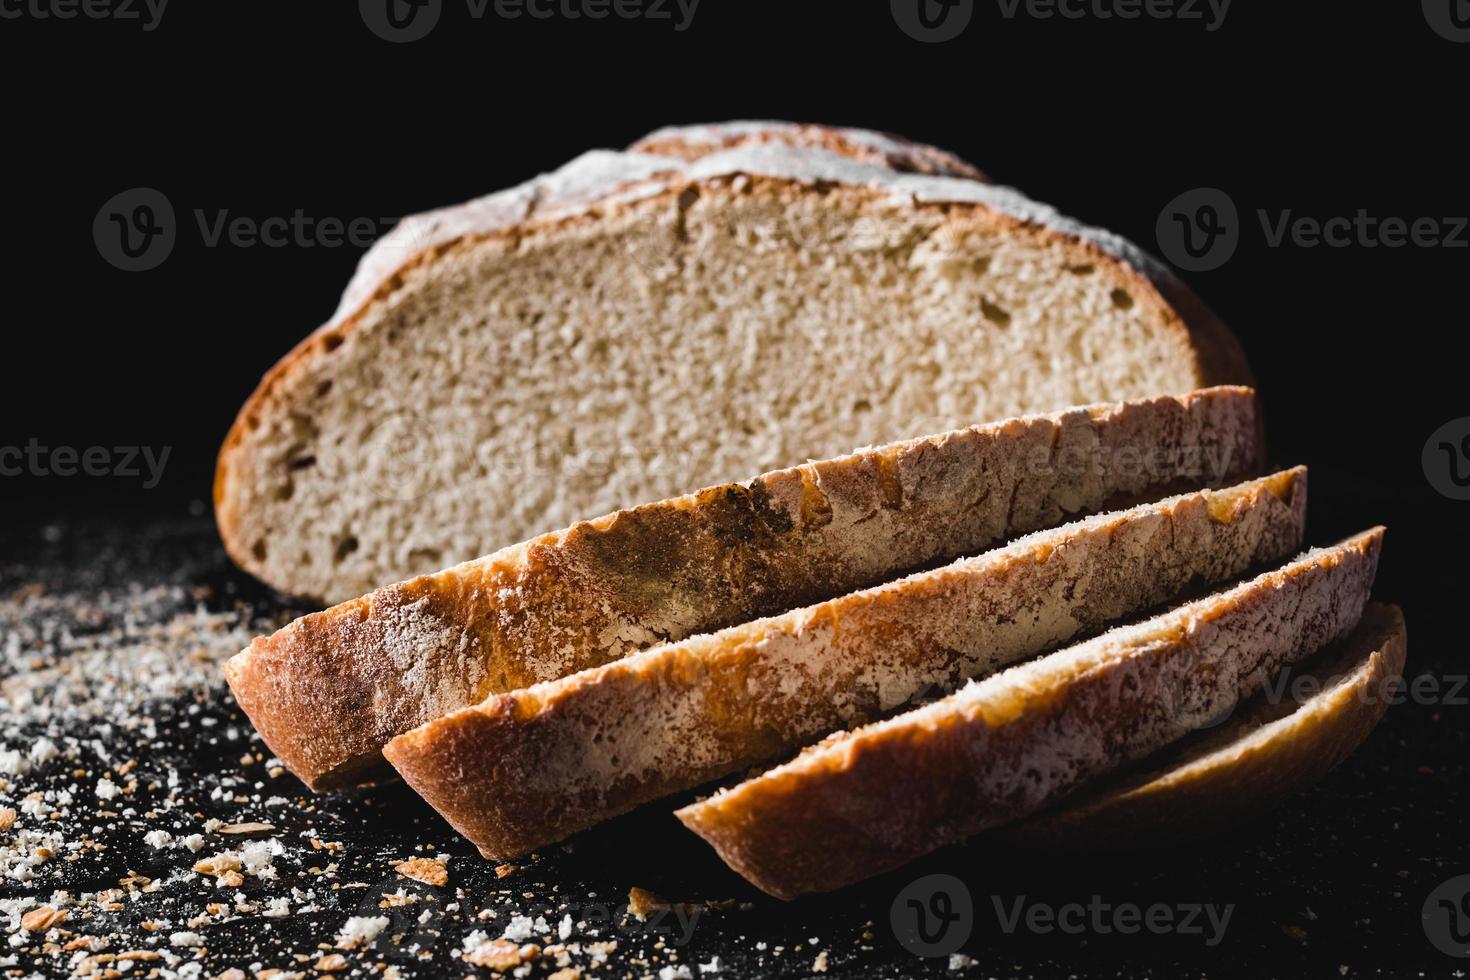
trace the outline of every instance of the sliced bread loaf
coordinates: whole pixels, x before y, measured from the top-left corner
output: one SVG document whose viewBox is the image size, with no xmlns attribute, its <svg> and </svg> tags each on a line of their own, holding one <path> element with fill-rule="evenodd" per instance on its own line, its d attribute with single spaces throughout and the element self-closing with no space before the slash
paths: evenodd
<svg viewBox="0 0 1470 980">
<path fill-rule="evenodd" d="M 870 721 L 932 691 L 938 692 L 1175 596 L 1193 582 L 1219 583 L 1260 562 L 1280 559 L 1300 546 L 1306 503 L 1305 470 L 1296 469 L 1220 491 L 1196 492 L 1032 534 L 995 551 L 802 609 L 653 649 L 567 677 L 497 696 L 397 737 L 383 751 L 407 782 L 487 857 L 503 859 L 546 844 L 642 803 L 772 758 L 838 728 Z"/>
<path fill-rule="evenodd" d="M 1060 850 L 1143 847 L 1203 836 L 1229 829 L 1322 779 L 1365 740 L 1389 707 L 1404 667 L 1407 640 L 1403 615 L 1397 606 L 1370 603 L 1355 630 L 1315 658 L 1283 673 L 1237 709 L 1225 724 L 1195 732 L 1146 761 L 1140 770 L 1109 781 L 1032 818 L 1006 825 L 997 832 L 1031 845 Z"/>
<path fill-rule="evenodd" d="M 333 601 L 478 556 L 579 519 L 811 458 L 1030 411 L 1250 380 L 1236 341 L 1179 281 L 1125 240 L 1071 221 L 1007 188 L 987 184 L 945 153 L 858 131 L 760 125 L 660 132 L 632 152 L 594 152 L 517 188 L 407 221 L 366 256 L 333 318 L 274 367 L 244 405 L 220 452 L 214 496 L 222 540 L 242 567 L 282 590 Z"/>
<path fill-rule="evenodd" d="M 746 484 L 727 484 L 585 522 L 463 565 L 396 585 L 294 622 L 272 636 L 259 638 L 225 666 L 231 689 L 274 753 L 307 784 L 318 789 L 350 783 L 380 758 L 381 745 L 396 734 L 487 697 L 616 659 L 635 650 L 816 602 L 1100 508 L 1119 495 L 1158 494 L 1178 481 L 1197 486 L 1257 472 L 1262 458 L 1255 398 L 1247 388 L 1216 388 L 1188 395 L 1082 408 L 974 427 L 769 473 Z"/>
<path fill-rule="evenodd" d="M 831 890 L 893 868 L 936 848 L 1036 811 L 1092 779 L 1151 753 L 1212 721 L 1282 668 L 1346 634 L 1358 621 L 1371 589 L 1383 536 L 1380 528 L 1306 555 L 1236 587 L 982 680 L 942 701 L 830 739 L 787 763 L 678 811 L 679 819 L 709 842 L 732 868 L 769 894 L 788 899 L 810 892 Z"/>
</svg>

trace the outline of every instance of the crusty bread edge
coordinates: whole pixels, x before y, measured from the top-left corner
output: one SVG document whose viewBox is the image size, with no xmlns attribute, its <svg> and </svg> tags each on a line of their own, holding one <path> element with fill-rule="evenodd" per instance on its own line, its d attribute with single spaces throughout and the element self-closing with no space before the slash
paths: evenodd
<svg viewBox="0 0 1470 980">
<path fill-rule="evenodd" d="M 661 510 L 697 511 L 706 499 L 749 488 L 723 484 L 586 521 L 441 571 L 416 577 L 299 618 L 269 636 L 255 638 L 248 648 L 226 662 L 225 675 L 236 698 L 277 756 L 312 789 L 319 791 L 349 785 L 382 762 L 376 749 L 366 758 L 343 748 L 342 729 L 332 724 L 330 734 L 319 731 L 323 711 L 339 716 L 330 699 L 322 701 L 309 685 L 295 684 L 282 689 L 281 678 L 295 670 L 293 663 L 304 662 L 309 672 L 337 670 L 378 690 L 376 667 L 385 638 L 374 633 L 373 621 L 423 601 L 439 620 L 471 629 L 484 614 L 484 591 L 475 584 L 518 579 L 530 553 L 542 548 L 560 552 L 567 544 L 608 529 L 625 517 L 654 516 Z M 1252 388 L 1219 386 L 1185 394 L 1097 404 L 1032 415 L 871 447 L 828 460 L 775 470 L 756 478 L 755 483 L 785 497 L 779 486 L 812 481 L 840 512 L 862 503 L 849 479 L 829 479 L 846 471 L 870 473 L 874 454 L 899 461 L 948 441 L 951 435 L 980 432 L 1001 440 L 1010 432 L 1042 421 L 1055 428 L 1069 419 L 1089 418 L 1096 428 L 1115 414 L 1126 420 L 1137 409 L 1169 403 L 1169 411 L 1205 417 L 1247 408 L 1259 423 L 1259 403 Z M 338 724 L 372 732 L 386 725 L 396 733 L 405 730 L 386 718 L 402 706 L 391 690 L 386 699 L 365 696 L 349 717 L 338 717 Z M 1201 482 L 1231 476 L 1237 479 L 1253 476 L 1264 462 L 1259 441 L 1251 441 L 1249 430 L 1231 428 L 1232 439 L 1247 443 L 1250 450 Z M 547 675 L 519 681 L 515 686 L 551 678 Z M 1173 492 L 1167 485 L 1157 488 L 1160 493 Z M 894 575 L 911 569 L 893 568 Z"/>
<path fill-rule="evenodd" d="M 1349 674 L 1298 705 L 1290 714 L 1244 733 L 1241 737 L 1180 762 L 1142 782 L 1126 777 L 1085 793 L 1082 798 L 995 831 L 995 835 L 1044 849 L 1062 851 L 1129 849 L 1197 838 L 1226 830 L 1274 806 L 1293 793 L 1312 786 L 1343 762 L 1369 735 L 1388 710 L 1388 686 L 1402 676 L 1407 650 L 1406 624 L 1398 606 L 1370 603 L 1357 629 L 1343 641 L 1355 662 Z"/>
<path fill-rule="evenodd" d="M 850 834 L 834 870 L 816 862 L 798 869 L 789 863 L 794 846 L 819 851 L 830 844 L 811 835 L 811 827 L 795 827 L 772 814 L 824 812 L 832 807 L 810 805 L 815 798 L 850 799 L 879 786 L 882 792 L 932 793 L 930 778 L 943 779 L 933 770 L 969 750 L 965 712 L 948 706 L 963 694 L 830 738 L 783 764 L 675 811 L 677 819 L 712 846 L 728 866 L 766 893 L 787 901 L 812 892 L 830 891 L 899 866 L 886 857 L 866 853 Z M 1234 588 L 1253 587 L 1252 595 L 1267 587 L 1278 587 L 1287 577 L 1306 573 L 1327 557 L 1334 568 L 1350 558 L 1364 563 L 1369 573 L 1363 594 L 1343 597 L 1361 611 L 1381 551 L 1384 528 L 1378 526 L 1304 555 Z M 1012 691 L 1010 699 L 996 705 L 976 706 L 988 724 L 999 724 L 1022 706 Z M 762 801 L 763 818 L 731 811 L 731 803 L 752 794 Z M 906 838 L 901 845 L 921 851 L 954 842 L 935 835 L 926 847 Z M 777 853 L 788 861 L 780 876 L 767 874 Z M 1111 642 L 1106 634 L 1056 654 Z M 915 749 L 923 744 L 932 747 L 934 759 L 916 758 Z M 1044 667 L 1045 659 L 1010 669 L 1006 674 Z M 1066 662 L 1061 668 L 1074 677 L 1083 665 Z M 871 868 L 865 875 L 850 874 L 860 862 Z M 1007 675 L 1001 673 L 982 683 L 995 683 Z M 1203 610 L 1200 615 L 1214 619 L 1215 610 Z M 758 853 L 762 856 L 752 864 L 746 857 Z M 1177 614 L 1172 611 L 1156 618 L 1165 620 Z M 1137 628 L 1152 629 L 1152 619 Z M 951 802 L 934 804 L 939 811 Z"/>
<path fill-rule="evenodd" d="M 568 780 L 529 779 L 527 774 L 548 771 L 525 760 L 522 747 L 552 733 L 552 741 L 574 743 L 591 718 L 599 718 L 598 696 L 634 698 L 642 711 L 671 712 L 670 702 L 659 702 L 660 691 L 683 687 L 677 677 L 688 675 L 698 690 L 712 691 L 703 680 L 722 671 L 718 665 L 742 659 L 743 666 L 709 697 L 750 700 L 749 688 L 729 685 L 734 676 L 764 674 L 757 655 L 745 661 L 740 651 L 753 651 L 786 637 L 799 637 L 812 622 L 849 623 L 860 619 L 863 606 L 877 607 L 910 594 L 946 594 L 942 583 L 951 575 L 968 575 L 1009 588 L 1008 570 L 1045 563 L 1046 556 L 1069 549 L 1077 538 L 1114 539 L 1125 526 L 1147 527 L 1162 519 L 1178 530 L 1177 520 L 1164 516 L 1179 510 L 1215 525 L 1236 525 L 1249 513 L 1280 515 L 1284 541 L 1267 532 L 1234 567 L 1243 573 L 1245 562 L 1281 558 L 1300 547 L 1305 521 L 1309 474 L 1302 466 L 1217 489 L 1194 491 L 1125 510 L 1104 513 L 1016 539 L 1003 548 L 775 616 L 740 624 L 719 632 L 649 649 L 623 660 L 490 698 L 402 733 L 384 746 L 384 755 L 406 781 L 488 859 L 506 859 L 547 844 L 655 798 L 728 773 L 731 767 L 757 762 L 762 756 L 721 760 L 719 764 L 672 774 L 666 758 L 656 780 L 631 768 L 614 773 L 638 789 L 638 799 L 590 802 L 591 793 L 606 791 L 568 785 Z M 574 799 L 584 800 L 573 814 L 553 813 L 554 804 Z M 608 744 L 627 745 L 631 740 L 627 732 L 617 732 Z M 862 660 L 852 648 L 824 654 Z M 771 755 L 798 747 L 795 741 L 771 750 Z M 826 729 L 807 733 L 807 740 L 821 736 Z M 1263 555 L 1261 545 L 1268 539 L 1272 547 Z M 881 650 L 869 640 L 866 650 Z"/>
</svg>

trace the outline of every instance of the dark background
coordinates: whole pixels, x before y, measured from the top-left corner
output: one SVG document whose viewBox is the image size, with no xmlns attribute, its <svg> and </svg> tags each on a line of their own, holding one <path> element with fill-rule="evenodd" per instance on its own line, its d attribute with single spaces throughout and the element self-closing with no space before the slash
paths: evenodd
<svg viewBox="0 0 1470 980">
<path fill-rule="evenodd" d="M 883 129 L 954 150 L 999 180 L 1156 251 L 1154 223 L 1168 201 L 1193 187 L 1221 187 L 1240 206 L 1244 240 L 1219 270 L 1183 275 L 1243 340 L 1265 401 L 1275 459 L 1312 466 L 1312 537 L 1319 542 L 1376 522 L 1390 526 L 1378 596 L 1406 606 L 1412 664 L 1463 665 L 1460 621 L 1470 504 L 1446 500 L 1426 480 L 1420 452 L 1438 425 L 1469 414 L 1465 296 L 1470 248 L 1459 248 L 1269 247 L 1255 213 L 1448 219 L 1466 213 L 1463 112 L 1458 100 L 1470 70 L 1470 44 L 1453 44 L 1430 30 L 1419 4 L 1293 4 L 1238 0 L 1217 32 L 1198 21 L 1004 18 L 986 1 L 958 40 L 923 45 L 898 30 L 886 2 L 704 0 L 684 33 L 667 21 L 471 20 L 453 0 L 431 37 L 392 46 L 369 33 L 352 2 L 242 3 L 173 1 L 156 31 L 120 21 L 0 19 L 0 80 L 5 86 L 4 292 L 0 444 L 172 446 L 164 481 L 152 491 L 125 477 L 0 478 L 7 562 L 24 562 L 52 522 L 102 519 L 126 526 L 177 514 L 206 518 L 214 454 L 237 409 L 275 358 L 330 315 L 362 248 L 204 246 L 191 212 L 383 219 L 470 198 L 552 169 L 588 147 L 618 147 L 665 123 L 778 117 Z M 125 273 L 102 260 L 92 238 L 93 216 L 113 194 L 143 185 L 164 191 L 180 215 L 179 244 L 161 268 Z M 1294 874 L 1353 877 L 1351 865 L 1294 854 Z M 1391 753 L 1406 767 L 1414 758 L 1401 739 Z"/>
</svg>

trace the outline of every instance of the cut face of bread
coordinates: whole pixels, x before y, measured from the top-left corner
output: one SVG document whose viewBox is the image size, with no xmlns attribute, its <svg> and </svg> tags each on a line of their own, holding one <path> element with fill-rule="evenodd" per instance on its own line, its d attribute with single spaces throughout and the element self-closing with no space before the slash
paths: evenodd
<svg viewBox="0 0 1470 980">
<path fill-rule="evenodd" d="M 1143 757 L 1220 717 L 1285 665 L 1298 661 L 1347 633 L 1358 621 L 1371 589 L 1383 536 L 1380 528 L 1306 555 L 1236 587 L 979 681 L 942 701 L 830 739 L 786 764 L 678 811 L 679 819 L 709 842 L 729 865 L 761 889 L 781 898 L 834 889 L 894 868 L 922 854 L 1034 812 L 1090 780 Z"/>
<path fill-rule="evenodd" d="M 1067 219 L 1009 189 L 940 173 L 964 172 L 928 150 L 883 151 L 884 166 L 858 155 L 862 138 L 844 130 L 831 148 L 818 139 L 743 137 L 714 153 L 689 152 L 698 135 L 662 134 L 652 145 L 685 147 L 676 154 L 594 152 L 519 188 L 408 221 L 366 256 L 335 317 L 271 370 L 242 410 L 221 451 L 214 492 L 225 546 L 242 567 L 282 590 L 333 601 L 482 555 L 555 526 L 811 458 L 1025 412 L 1250 380 L 1237 343 L 1181 284 L 1129 243 Z"/>
<path fill-rule="evenodd" d="M 582 523 L 460 566 L 400 584 L 296 621 L 272 636 L 259 638 L 225 667 L 235 697 L 276 755 L 307 784 L 318 789 L 349 784 L 380 760 L 380 748 L 393 736 L 489 696 L 605 663 L 633 651 L 816 602 L 1102 508 L 1117 496 L 1158 495 L 1175 483 L 1206 484 L 1257 472 L 1262 455 L 1254 394 L 1246 388 L 1217 388 L 1182 396 L 1082 408 L 979 426 L 768 473 L 744 485 L 724 485 Z"/>
<path fill-rule="evenodd" d="M 1055 808 L 997 831 L 1027 844 L 1061 850 L 1138 847 L 1203 836 L 1230 828 L 1319 781 L 1361 744 L 1386 712 L 1402 674 L 1406 653 L 1406 629 L 1401 611 L 1394 605 L 1369 604 L 1356 630 L 1321 654 L 1276 678 L 1235 710 L 1224 724 L 1194 733 L 1145 762 L 1140 770 L 1109 782 Z"/>
<path fill-rule="evenodd" d="M 774 757 L 841 727 L 868 722 L 930 693 L 939 692 L 1171 598 L 1194 582 L 1217 583 L 1290 553 L 1300 545 L 1305 509 L 1305 472 L 1298 469 L 1224 490 L 1197 492 L 1039 532 L 991 552 L 782 615 L 652 649 L 604 666 L 489 699 L 399 736 L 383 752 L 408 783 L 489 858 L 506 858 L 554 841 L 646 801 L 691 787 Z"/>
</svg>

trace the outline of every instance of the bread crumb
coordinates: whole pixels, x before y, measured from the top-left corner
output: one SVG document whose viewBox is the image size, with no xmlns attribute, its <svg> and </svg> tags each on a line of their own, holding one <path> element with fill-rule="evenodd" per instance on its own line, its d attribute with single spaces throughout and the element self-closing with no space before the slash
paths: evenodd
<svg viewBox="0 0 1470 980">
<path fill-rule="evenodd" d="M 14 809 L 6 807 L 7 808 L 0 808 L 0 832 L 5 832 L 10 830 L 15 824 L 17 817 L 17 813 Z"/>
<path fill-rule="evenodd" d="M 44 933 L 67 917 L 67 912 L 50 906 L 42 906 L 26 913 L 22 916 L 20 926 L 23 931 L 35 933 Z"/>
<path fill-rule="evenodd" d="M 639 887 L 635 886 L 629 889 L 628 910 L 630 914 L 641 920 L 646 918 L 650 913 L 658 911 L 667 911 L 671 908 L 670 904 L 655 893 Z"/>
<path fill-rule="evenodd" d="M 502 879 L 515 873 L 518 869 L 516 865 L 507 863 L 496 866 L 495 871 L 497 877 Z"/>
<path fill-rule="evenodd" d="M 393 867 L 398 873 L 411 879 L 436 887 L 442 887 L 448 884 L 447 866 L 441 861 L 424 858 L 414 858 L 397 863 Z"/>
<path fill-rule="evenodd" d="M 370 944 L 390 923 L 390 919 L 385 916 L 376 917 L 362 916 L 353 916 L 346 921 L 339 932 L 336 941 L 336 949 L 349 949 Z"/>
<path fill-rule="evenodd" d="M 401 889 L 394 893 L 382 893 L 382 899 L 379 903 L 379 908 L 385 908 L 400 907 L 412 904 L 417 901 L 417 896 L 404 893 Z"/>
<path fill-rule="evenodd" d="M 241 868 L 240 858 L 229 852 L 223 852 L 201 860 L 192 865 L 192 870 L 199 874 L 214 877 L 218 877 L 228 872 L 237 871 Z"/>
<path fill-rule="evenodd" d="M 502 937 L 484 942 L 471 952 L 464 956 L 465 962 L 499 971 L 511 970 L 539 956 L 541 952 L 540 947 L 533 944 L 519 945 Z"/>
<path fill-rule="evenodd" d="M 349 964 L 346 958 L 341 953 L 333 953 L 320 958 L 315 965 L 315 969 L 322 972 L 335 972 L 346 970 Z"/>
<path fill-rule="evenodd" d="M 648 890 L 635 886 L 629 890 L 628 913 L 643 922 L 651 912 L 675 912 L 681 915 L 690 915 L 702 910 L 703 906 L 699 903 L 672 903 Z"/>
</svg>

